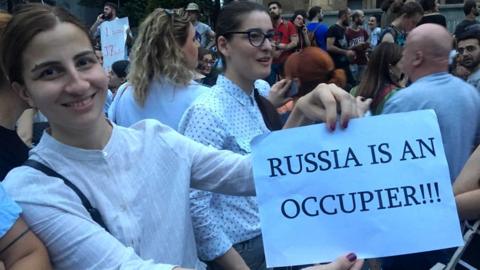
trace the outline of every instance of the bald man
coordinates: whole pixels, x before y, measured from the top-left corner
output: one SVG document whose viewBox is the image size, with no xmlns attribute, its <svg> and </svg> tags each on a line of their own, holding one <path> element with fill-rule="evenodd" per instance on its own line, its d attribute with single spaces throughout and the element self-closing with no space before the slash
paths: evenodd
<svg viewBox="0 0 480 270">
<path fill-rule="evenodd" d="M 441 131 L 445 152 L 449 167 L 452 182 L 455 180 L 475 146 L 480 132 L 480 97 L 478 92 L 474 87 L 460 79 L 448 73 L 448 56 L 451 49 L 452 38 L 445 28 L 436 24 L 423 24 L 411 31 L 407 38 L 400 64 L 412 82 L 410 86 L 394 94 L 386 103 L 382 113 L 394 113 L 428 109 L 433 109 L 436 113 Z M 399 269 L 429 269 L 437 262 L 448 261 L 449 257 L 442 251 L 393 257 L 385 260 L 383 270 Z"/>
</svg>

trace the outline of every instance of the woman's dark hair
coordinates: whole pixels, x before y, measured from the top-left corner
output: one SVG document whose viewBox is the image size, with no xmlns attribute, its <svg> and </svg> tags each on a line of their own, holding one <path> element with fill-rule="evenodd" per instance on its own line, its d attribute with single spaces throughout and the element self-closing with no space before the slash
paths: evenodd
<svg viewBox="0 0 480 270">
<path fill-rule="evenodd" d="M 306 11 L 304 10 L 295 10 L 292 17 L 291 18 L 292 23 L 298 15 L 301 15 L 304 19 L 304 21 L 307 17 Z"/>
<path fill-rule="evenodd" d="M 389 67 L 397 64 L 400 60 L 402 56 L 402 48 L 395 43 L 381 42 L 374 50 L 371 55 L 366 69 L 358 87 L 357 96 L 361 96 L 367 98 L 375 98 L 380 90 L 387 85 L 393 83 L 390 78 Z"/>
<path fill-rule="evenodd" d="M 311 21 L 321 12 L 322 8 L 319 6 L 313 6 L 308 12 L 308 20 Z"/>
<path fill-rule="evenodd" d="M 0 57 L 3 70 L 11 82 L 24 83 L 22 72 L 23 68 L 22 63 L 23 59 L 22 54 L 33 38 L 38 34 L 53 29 L 57 25 L 61 23 L 70 23 L 81 29 L 90 40 L 93 49 L 93 43 L 87 29 L 77 18 L 61 7 L 54 7 L 35 3 L 23 5 L 14 11 L 12 18 L 5 29 L 2 37 L 2 41 L 0 45 Z"/>
<path fill-rule="evenodd" d="M 436 3 L 437 0 L 420 0 L 419 2 L 421 6 L 422 7 L 424 12 L 429 11 L 433 11 L 435 9 Z"/>
<path fill-rule="evenodd" d="M 212 55 L 213 58 L 215 58 L 215 53 L 205 48 L 201 47 L 199 47 L 198 50 L 198 60 L 200 61 L 204 59 L 202 58 L 206 55 L 210 55 L 208 54 Z"/>
<path fill-rule="evenodd" d="M 224 6 L 217 17 L 215 33 L 216 31 L 216 43 L 218 49 L 218 38 L 221 36 L 225 37 L 227 40 L 231 38 L 229 32 L 238 31 L 242 24 L 245 16 L 254 11 L 265 12 L 268 16 L 268 12 L 266 8 L 260 4 L 248 1 L 242 1 L 238 2 L 232 2 Z M 223 56 L 220 51 L 218 53 L 222 60 L 224 68 L 226 68 L 226 64 L 224 56 Z"/>
</svg>

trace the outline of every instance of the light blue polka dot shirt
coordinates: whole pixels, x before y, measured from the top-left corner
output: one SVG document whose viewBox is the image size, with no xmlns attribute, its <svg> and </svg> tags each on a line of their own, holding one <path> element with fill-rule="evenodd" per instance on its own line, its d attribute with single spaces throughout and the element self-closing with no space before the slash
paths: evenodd
<svg viewBox="0 0 480 270">
<path fill-rule="evenodd" d="M 251 153 L 250 142 L 255 136 L 270 132 L 264 122 L 260 111 L 253 97 L 253 92 L 248 94 L 227 78 L 223 76 L 219 76 L 217 83 L 211 90 L 198 98 L 186 111 L 179 126 L 179 132 L 199 142 L 221 149 L 225 149 L 242 154 Z M 247 197 L 231 196 L 196 190 L 192 190 L 190 195 L 191 203 L 191 211 L 199 257 L 203 260 L 210 261 L 224 254 L 234 244 L 251 239 L 261 234 L 259 215 L 255 197 Z M 263 88 L 266 84 L 261 81 L 257 81 L 254 87 Z M 268 93 L 268 89 L 258 89 L 263 94 Z"/>
</svg>

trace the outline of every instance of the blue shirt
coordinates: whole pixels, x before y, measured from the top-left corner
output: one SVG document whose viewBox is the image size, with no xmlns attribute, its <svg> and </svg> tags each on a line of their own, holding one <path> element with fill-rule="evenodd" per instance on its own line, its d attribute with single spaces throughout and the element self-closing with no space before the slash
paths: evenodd
<svg viewBox="0 0 480 270">
<path fill-rule="evenodd" d="M 377 27 L 372 30 L 369 29 L 370 40 L 370 44 L 372 48 L 376 47 L 380 41 L 381 29 L 380 27 Z"/>
<path fill-rule="evenodd" d="M 451 179 L 452 183 L 458 175 L 474 149 L 480 133 L 480 97 L 478 92 L 474 87 L 460 79 L 445 72 L 442 72 L 422 77 L 414 82 L 410 86 L 395 93 L 385 104 L 382 113 L 394 113 L 428 109 L 433 109 L 437 116 L 440 128 L 446 156 L 449 166 Z"/>
<path fill-rule="evenodd" d="M 2 185 L 0 185 L 0 238 L 4 236 L 12 227 L 20 216 L 21 209 L 7 194 L 4 189 Z"/>
<path fill-rule="evenodd" d="M 207 93 L 198 98 L 186 112 L 179 126 L 179 132 L 199 142 L 220 149 L 225 149 L 242 154 L 251 153 L 250 142 L 255 136 L 270 132 L 264 122 L 260 111 L 253 97 L 253 92 L 249 95 L 238 86 L 222 75 L 217 80 L 217 84 Z M 244 197 L 223 195 L 204 191 L 192 190 L 190 195 L 191 201 L 191 211 L 199 257 L 204 260 L 210 261 L 224 254 L 234 244 L 251 239 L 261 234 L 259 215 L 255 197 Z"/>
<path fill-rule="evenodd" d="M 113 100 L 113 94 L 110 89 L 107 89 L 107 90 L 104 106 L 104 111 L 105 115 L 108 115 L 108 112 L 110 107 Z"/>
<path fill-rule="evenodd" d="M 144 105 L 143 106 L 135 100 L 134 89 L 130 84 L 122 85 L 117 92 L 111 106 L 108 116 L 111 120 L 119 125 L 128 127 L 137 122 L 144 119 L 156 119 L 176 130 L 184 112 L 200 94 L 211 89 L 194 81 L 184 86 L 180 85 L 175 85 L 166 80 L 155 80 L 150 83 Z"/>
<path fill-rule="evenodd" d="M 326 25 L 319 22 L 312 22 L 307 25 L 307 29 L 310 33 L 311 32 L 315 31 L 315 40 L 317 44 L 317 46 L 326 51 L 327 50 L 326 45 L 326 39 L 328 28 Z"/>
</svg>

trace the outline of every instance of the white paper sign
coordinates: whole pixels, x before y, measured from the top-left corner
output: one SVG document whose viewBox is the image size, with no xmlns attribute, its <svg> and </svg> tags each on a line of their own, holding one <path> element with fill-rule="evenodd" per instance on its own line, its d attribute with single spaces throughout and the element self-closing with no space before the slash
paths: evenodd
<svg viewBox="0 0 480 270">
<path fill-rule="evenodd" d="M 433 250 L 458 246 L 463 244 L 449 173 L 436 116 L 432 110 L 386 115 L 351 120 L 347 129 L 329 132 L 324 124 L 279 131 L 255 138 L 252 143 L 254 172 L 264 245 L 268 267 L 306 264 L 330 261 L 343 254 L 354 251 L 360 258 L 372 258 Z"/>
<path fill-rule="evenodd" d="M 128 17 L 124 17 L 111 21 L 107 21 L 103 22 L 100 26 L 101 40 L 102 51 L 104 64 L 103 65 L 104 69 L 108 71 L 111 70 L 111 65 L 115 62 L 121 60 L 127 60 L 126 42 L 127 38 L 127 32 L 129 28 L 129 24 Z"/>
</svg>

